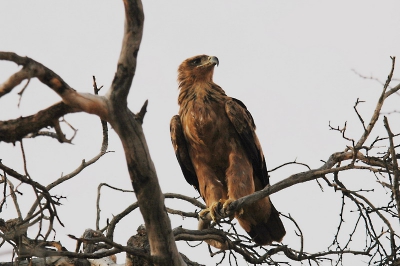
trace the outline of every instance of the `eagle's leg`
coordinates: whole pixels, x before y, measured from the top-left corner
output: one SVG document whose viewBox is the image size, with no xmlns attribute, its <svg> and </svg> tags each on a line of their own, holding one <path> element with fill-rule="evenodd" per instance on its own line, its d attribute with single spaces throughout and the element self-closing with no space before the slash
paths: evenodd
<svg viewBox="0 0 400 266">
<path fill-rule="evenodd" d="M 241 152 L 234 150 L 229 156 L 229 166 L 226 172 L 226 179 L 228 190 L 228 199 L 223 206 L 224 210 L 228 210 L 230 203 L 238 199 L 253 193 L 255 190 L 255 186 L 253 178 L 253 168 L 250 162 L 246 156 L 241 156 Z M 242 209 L 236 211 L 236 215 L 240 216 L 244 214 L 244 210 Z"/>
<path fill-rule="evenodd" d="M 203 210 L 199 213 L 199 217 L 204 220 L 210 220 L 210 217 L 214 222 L 222 218 L 221 211 L 223 204 L 227 198 L 227 191 L 225 186 L 223 182 L 219 178 L 216 174 L 214 169 L 210 168 L 207 164 L 200 164 L 196 166 L 197 171 L 196 173 L 198 177 L 200 193 L 206 204 L 207 208 Z"/>
</svg>

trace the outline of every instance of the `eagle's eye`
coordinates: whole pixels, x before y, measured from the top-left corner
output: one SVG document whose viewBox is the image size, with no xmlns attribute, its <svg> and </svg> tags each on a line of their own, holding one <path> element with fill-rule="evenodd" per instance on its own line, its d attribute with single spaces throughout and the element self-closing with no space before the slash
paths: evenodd
<svg viewBox="0 0 400 266">
<path fill-rule="evenodd" d="M 197 65 L 201 62 L 201 58 L 197 58 L 197 59 L 192 60 L 191 64 L 192 62 L 192 65 Z"/>
</svg>

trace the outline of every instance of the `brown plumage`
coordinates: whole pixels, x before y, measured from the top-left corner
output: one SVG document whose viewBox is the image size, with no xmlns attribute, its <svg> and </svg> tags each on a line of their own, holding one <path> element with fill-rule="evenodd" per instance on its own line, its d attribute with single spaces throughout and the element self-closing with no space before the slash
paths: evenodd
<svg viewBox="0 0 400 266">
<path fill-rule="evenodd" d="M 170 124 L 171 138 L 178 161 L 187 182 L 195 187 L 205 201 L 208 208 L 200 213 L 200 217 L 210 212 L 211 217 L 215 220 L 222 203 L 225 209 L 232 201 L 262 189 L 269 184 L 268 174 L 263 153 L 255 131 L 255 125 L 252 117 L 246 107 L 241 101 L 227 96 L 222 88 L 213 82 L 213 76 L 214 66 L 219 63 L 216 57 L 201 55 L 186 59 L 178 68 L 179 95 L 178 102 L 180 106 L 179 114 L 173 117 Z M 263 245 L 270 244 L 274 241 L 280 242 L 285 234 L 285 230 L 278 213 L 268 196 L 236 213 L 235 216 L 241 225 L 257 244 Z M 199 229 L 207 228 L 209 223 L 205 224 L 200 218 Z M 209 242 L 215 246 L 221 248 L 228 248 L 222 243 Z"/>
</svg>

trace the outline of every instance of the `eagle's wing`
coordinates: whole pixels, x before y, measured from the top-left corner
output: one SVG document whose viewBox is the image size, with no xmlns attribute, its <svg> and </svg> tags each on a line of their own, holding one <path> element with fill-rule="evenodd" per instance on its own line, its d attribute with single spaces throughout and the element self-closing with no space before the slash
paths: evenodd
<svg viewBox="0 0 400 266">
<path fill-rule="evenodd" d="M 252 116 L 244 104 L 239 99 L 232 98 L 225 103 L 225 109 L 226 113 L 234 127 L 239 135 L 242 142 L 244 148 L 252 163 L 254 175 L 259 178 L 262 185 L 264 187 L 269 184 L 269 179 L 266 165 L 264 156 L 258 139 L 255 133 L 255 126 L 254 121 Z"/>
<path fill-rule="evenodd" d="M 171 139 L 176 156 L 182 170 L 184 176 L 187 182 L 191 185 L 195 187 L 198 192 L 199 190 L 199 184 L 193 165 L 188 152 L 187 143 L 183 133 L 182 126 L 179 115 L 176 115 L 172 117 L 170 124 L 170 131 Z"/>
</svg>

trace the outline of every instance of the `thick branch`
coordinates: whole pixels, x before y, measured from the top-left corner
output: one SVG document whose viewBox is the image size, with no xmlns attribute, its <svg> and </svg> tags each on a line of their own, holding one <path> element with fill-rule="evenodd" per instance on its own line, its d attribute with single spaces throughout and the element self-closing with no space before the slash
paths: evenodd
<svg viewBox="0 0 400 266">
<path fill-rule="evenodd" d="M 125 12 L 125 19 L 124 36 L 116 73 L 110 89 L 107 94 L 113 97 L 113 103 L 117 103 L 125 107 L 127 104 L 127 98 L 132 82 L 135 73 L 138 53 L 142 37 L 144 20 L 143 6 L 140 0 L 124 0 Z"/>
<path fill-rule="evenodd" d="M 0 121 L 0 141 L 12 143 L 19 141 L 24 137 L 30 133 L 36 133 L 41 129 L 49 126 L 53 127 L 55 119 L 59 120 L 58 119 L 66 114 L 75 112 L 75 110 L 64 103 L 60 102 L 46 109 L 41 111 L 34 115 L 28 116 L 6 121 Z"/>
<path fill-rule="evenodd" d="M 0 97 L 9 92 L 16 86 L 21 83 L 25 79 L 38 78 L 42 83 L 46 85 L 58 94 L 62 98 L 63 102 L 72 108 L 75 112 L 82 111 L 100 116 L 103 120 L 107 120 L 108 116 L 108 110 L 106 100 L 104 97 L 94 95 L 85 93 L 78 93 L 73 89 L 59 76 L 51 70 L 38 62 L 28 57 L 22 57 L 14 53 L 6 52 L 0 52 L 0 60 L 12 61 L 19 65 L 23 65 L 23 69 L 16 74 L 12 75 L 7 81 L 0 85 Z"/>
<path fill-rule="evenodd" d="M 153 261 L 155 265 L 185 265 L 177 249 L 175 241 L 172 233 L 171 224 L 166 211 L 164 203 L 164 197 L 161 191 L 154 165 L 151 159 L 141 125 L 142 123 L 144 112 L 140 112 L 139 117 L 133 114 L 127 107 L 127 96 L 129 92 L 136 69 L 136 61 L 142 36 L 144 18 L 143 9 L 141 1 L 133 1 L 124 0 L 125 12 L 125 29 L 123 43 L 116 73 L 111 87 L 106 96 L 110 101 L 110 119 L 108 120 L 120 138 L 124 148 L 126 159 L 131 180 L 147 230 Z"/>
<path fill-rule="evenodd" d="M 26 79 L 30 80 L 32 70 L 33 66 L 29 63 L 29 58 L 25 57 L 21 57 L 14 53 L 4 52 L 0 52 L 0 60 L 3 60 L 12 61 L 19 65 L 24 65 L 24 67 L 19 71 L 8 78 L 4 83 L 0 85 L 0 97 L 1 97 L 10 92 L 14 88 L 20 84 L 24 79 Z"/>
</svg>

